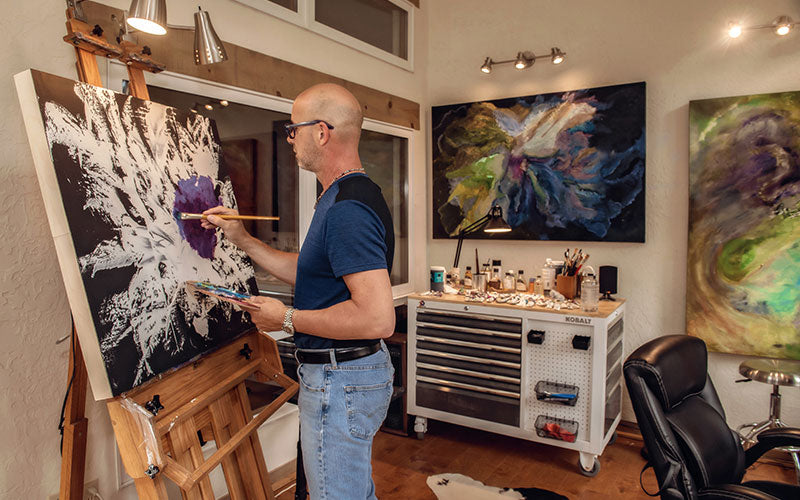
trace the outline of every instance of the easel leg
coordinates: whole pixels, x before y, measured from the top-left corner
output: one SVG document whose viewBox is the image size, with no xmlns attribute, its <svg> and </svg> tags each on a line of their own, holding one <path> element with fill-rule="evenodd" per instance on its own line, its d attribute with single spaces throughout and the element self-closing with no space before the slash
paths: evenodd
<svg viewBox="0 0 800 500">
<path fill-rule="evenodd" d="M 139 500 L 167 500 L 167 494 L 163 474 L 158 474 L 153 478 L 148 477 L 145 472 L 149 466 L 146 450 L 144 445 L 145 439 L 140 430 L 139 425 L 136 421 L 121 405 L 117 400 L 112 400 L 107 403 L 107 406 L 124 466 L 126 471 L 134 480 Z"/>
<path fill-rule="evenodd" d="M 71 381 L 65 409 L 65 423 L 63 431 L 61 473 L 59 499 L 64 500 L 82 500 L 83 492 L 88 421 L 85 417 L 85 405 L 88 377 L 79 343 L 73 327 L 71 340 L 70 361 L 67 381 Z"/>
</svg>

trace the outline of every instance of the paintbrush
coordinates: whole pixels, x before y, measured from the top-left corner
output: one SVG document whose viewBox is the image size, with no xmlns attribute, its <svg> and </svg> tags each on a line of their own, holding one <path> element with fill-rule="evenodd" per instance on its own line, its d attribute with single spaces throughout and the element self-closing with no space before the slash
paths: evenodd
<svg viewBox="0 0 800 500">
<path fill-rule="evenodd" d="M 277 221 L 281 219 L 276 216 L 239 215 L 219 214 L 211 214 L 225 220 L 249 220 L 272 221 Z M 194 213 L 176 212 L 175 217 L 180 220 L 204 220 L 208 217 L 206 214 Z"/>
</svg>

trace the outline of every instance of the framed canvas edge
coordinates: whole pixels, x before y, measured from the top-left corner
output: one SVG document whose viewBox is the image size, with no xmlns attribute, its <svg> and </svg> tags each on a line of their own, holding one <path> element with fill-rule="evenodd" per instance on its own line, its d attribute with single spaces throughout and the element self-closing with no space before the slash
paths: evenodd
<svg viewBox="0 0 800 500">
<path fill-rule="evenodd" d="M 14 75 L 16 89 L 36 173 L 68 300 L 74 320 L 76 333 L 78 337 L 92 390 L 95 400 L 109 399 L 113 396 L 87 297 L 85 292 L 76 254 L 66 216 L 55 170 L 45 132 L 45 127 L 38 102 L 33 73 L 46 74 L 29 69 Z"/>
</svg>

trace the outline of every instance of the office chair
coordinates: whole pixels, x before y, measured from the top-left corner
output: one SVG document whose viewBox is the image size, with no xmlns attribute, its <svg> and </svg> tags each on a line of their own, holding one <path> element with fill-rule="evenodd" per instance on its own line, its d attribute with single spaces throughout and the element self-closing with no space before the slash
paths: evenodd
<svg viewBox="0 0 800 500">
<path fill-rule="evenodd" d="M 756 444 L 745 451 L 737 434 L 727 426 L 724 412 L 713 384 L 707 373 L 707 351 L 704 341 L 685 335 L 671 335 L 658 338 L 644 344 L 629 356 L 624 364 L 624 375 L 638 423 L 648 453 L 649 461 L 642 473 L 652 464 L 658 481 L 659 489 L 655 494 L 646 492 L 652 496 L 660 495 L 663 500 L 728 499 L 747 500 L 800 499 L 800 486 L 767 481 L 741 482 L 746 468 L 751 465 L 767 451 L 776 447 L 800 444 L 800 429 L 791 428 L 771 429 L 760 433 Z"/>
</svg>

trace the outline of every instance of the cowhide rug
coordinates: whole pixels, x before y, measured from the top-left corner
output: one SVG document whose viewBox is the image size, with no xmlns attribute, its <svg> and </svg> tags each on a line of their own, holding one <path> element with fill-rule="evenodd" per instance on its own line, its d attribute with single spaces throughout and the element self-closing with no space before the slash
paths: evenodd
<svg viewBox="0 0 800 500">
<path fill-rule="evenodd" d="M 426 482 L 439 500 L 512 500 L 568 500 L 567 497 L 548 490 L 533 488 L 520 488 L 514 489 L 492 486 L 487 486 L 480 482 L 460 474 L 444 473 L 428 477 Z"/>
</svg>

